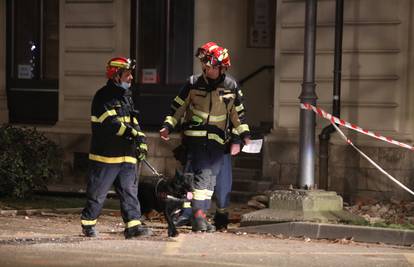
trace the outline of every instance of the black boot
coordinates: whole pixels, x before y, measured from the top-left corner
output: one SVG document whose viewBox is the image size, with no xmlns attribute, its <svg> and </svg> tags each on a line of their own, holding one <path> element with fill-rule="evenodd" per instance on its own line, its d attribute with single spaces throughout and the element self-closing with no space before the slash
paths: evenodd
<svg viewBox="0 0 414 267">
<path fill-rule="evenodd" d="M 207 228 L 206 232 L 211 233 L 216 231 L 216 228 L 213 224 L 209 223 L 206 219 L 207 224 Z"/>
<path fill-rule="evenodd" d="M 188 217 L 184 215 L 182 215 L 178 216 L 176 219 L 175 218 L 173 222 L 176 227 L 187 226 L 191 226 L 191 218 Z"/>
<path fill-rule="evenodd" d="M 215 231 L 215 227 L 207 221 L 205 213 L 201 210 L 197 210 L 194 215 L 192 222 L 192 231 L 197 232 L 213 232 Z"/>
<path fill-rule="evenodd" d="M 150 236 L 153 235 L 153 231 L 149 228 L 139 225 L 138 225 L 128 228 L 125 229 L 124 232 L 125 239 L 130 239 L 136 237 Z"/>
<path fill-rule="evenodd" d="M 214 218 L 215 226 L 218 231 L 222 231 L 227 230 L 227 229 L 229 222 L 229 213 L 227 212 L 222 213 L 220 212 L 216 212 Z"/>
<path fill-rule="evenodd" d="M 97 235 L 97 230 L 96 230 L 94 225 L 90 226 L 91 225 L 84 226 L 86 225 L 82 225 L 82 233 L 87 237 L 96 237 Z"/>
</svg>

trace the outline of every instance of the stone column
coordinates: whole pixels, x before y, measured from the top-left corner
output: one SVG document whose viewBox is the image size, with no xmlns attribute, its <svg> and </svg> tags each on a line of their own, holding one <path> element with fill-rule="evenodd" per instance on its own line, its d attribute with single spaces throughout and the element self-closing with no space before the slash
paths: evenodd
<svg viewBox="0 0 414 267">
<path fill-rule="evenodd" d="M 0 0 L 0 57 L 0 123 L 8 123 L 8 109 L 7 105 L 6 82 L 6 0 Z"/>
</svg>

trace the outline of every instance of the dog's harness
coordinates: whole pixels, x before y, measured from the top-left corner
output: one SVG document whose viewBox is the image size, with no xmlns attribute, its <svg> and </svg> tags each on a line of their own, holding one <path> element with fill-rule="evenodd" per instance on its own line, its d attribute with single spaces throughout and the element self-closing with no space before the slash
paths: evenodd
<svg viewBox="0 0 414 267">
<path fill-rule="evenodd" d="M 155 195 L 159 197 L 158 188 L 162 181 L 166 182 L 166 180 L 163 175 L 158 172 L 145 158 L 143 161 L 143 162 L 150 168 L 154 175 L 155 175 L 159 178 L 155 186 Z M 179 198 L 166 194 L 164 197 L 169 200 L 180 201 L 184 203 L 187 202 L 192 199 L 192 194 L 191 197 L 189 197 L 188 193 L 186 198 Z"/>
</svg>

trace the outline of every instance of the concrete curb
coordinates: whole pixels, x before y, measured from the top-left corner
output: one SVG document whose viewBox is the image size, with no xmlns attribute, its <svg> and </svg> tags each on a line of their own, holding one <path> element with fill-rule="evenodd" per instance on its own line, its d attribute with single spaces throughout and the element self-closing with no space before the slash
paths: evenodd
<svg viewBox="0 0 414 267">
<path fill-rule="evenodd" d="M 83 208 L 63 208 L 59 209 L 37 209 L 15 210 L 0 210 L 0 216 L 14 216 L 23 215 L 27 216 L 38 215 L 42 215 L 63 214 L 78 214 L 80 215 Z M 103 209 L 101 213 L 101 214 L 110 215 L 116 214 L 116 215 L 120 214 L 120 210 L 107 209 Z"/>
<path fill-rule="evenodd" d="M 380 243 L 396 245 L 409 246 L 414 244 L 414 230 L 405 230 L 359 226 L 350 225 L 332 224 L 297 222 L 287 222 L 285 223 L 268 224 L 255 226 L 247 226 L 232 230 L 234 232 L 259 233 L 281 234 L 286 236 L 299 237 L 308 237 L 314 239 L 328 239 L 332 240 L 345 238 L 360 242 L 375 243 Z"/>
</svg>

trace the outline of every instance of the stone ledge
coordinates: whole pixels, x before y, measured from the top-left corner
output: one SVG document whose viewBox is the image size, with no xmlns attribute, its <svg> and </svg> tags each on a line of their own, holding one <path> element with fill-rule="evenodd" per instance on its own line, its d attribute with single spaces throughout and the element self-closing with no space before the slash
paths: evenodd
<svg viewBox="0 0 414 267">
<path fill-rule="evenodd" d="M 286 223 L 270 224 L 264 225 L 243 227 L 231 231 L 251 233 L 261 233 L 280 234 L 295 237 L 307 237 L 315 239 L 351 239 L 358 242 L 376 243 L 380 243 L 396 245 L 410 246 L 414 244 L 414 231 L 410 230 L 400 230 L 396 229 L 380 228 L 360 226 L 333 224 L 305 223 L 303 222 L 288 222 Z"/>
<path fill-rule="evenodd" d="M 0 210 L 0 216 L 14 216 L 23 215 L 27 216 L 38 215 L 62 214 L 81 214 L 83 208 L 62 208 L 58 209 L 36 209 L 14 210 Z M 110 215 L 116 215 L 118 216 L 120 212 L 119 210 L 107 209 L 103 209 L 101 213 L 101 214 Z"/>
</svg>

